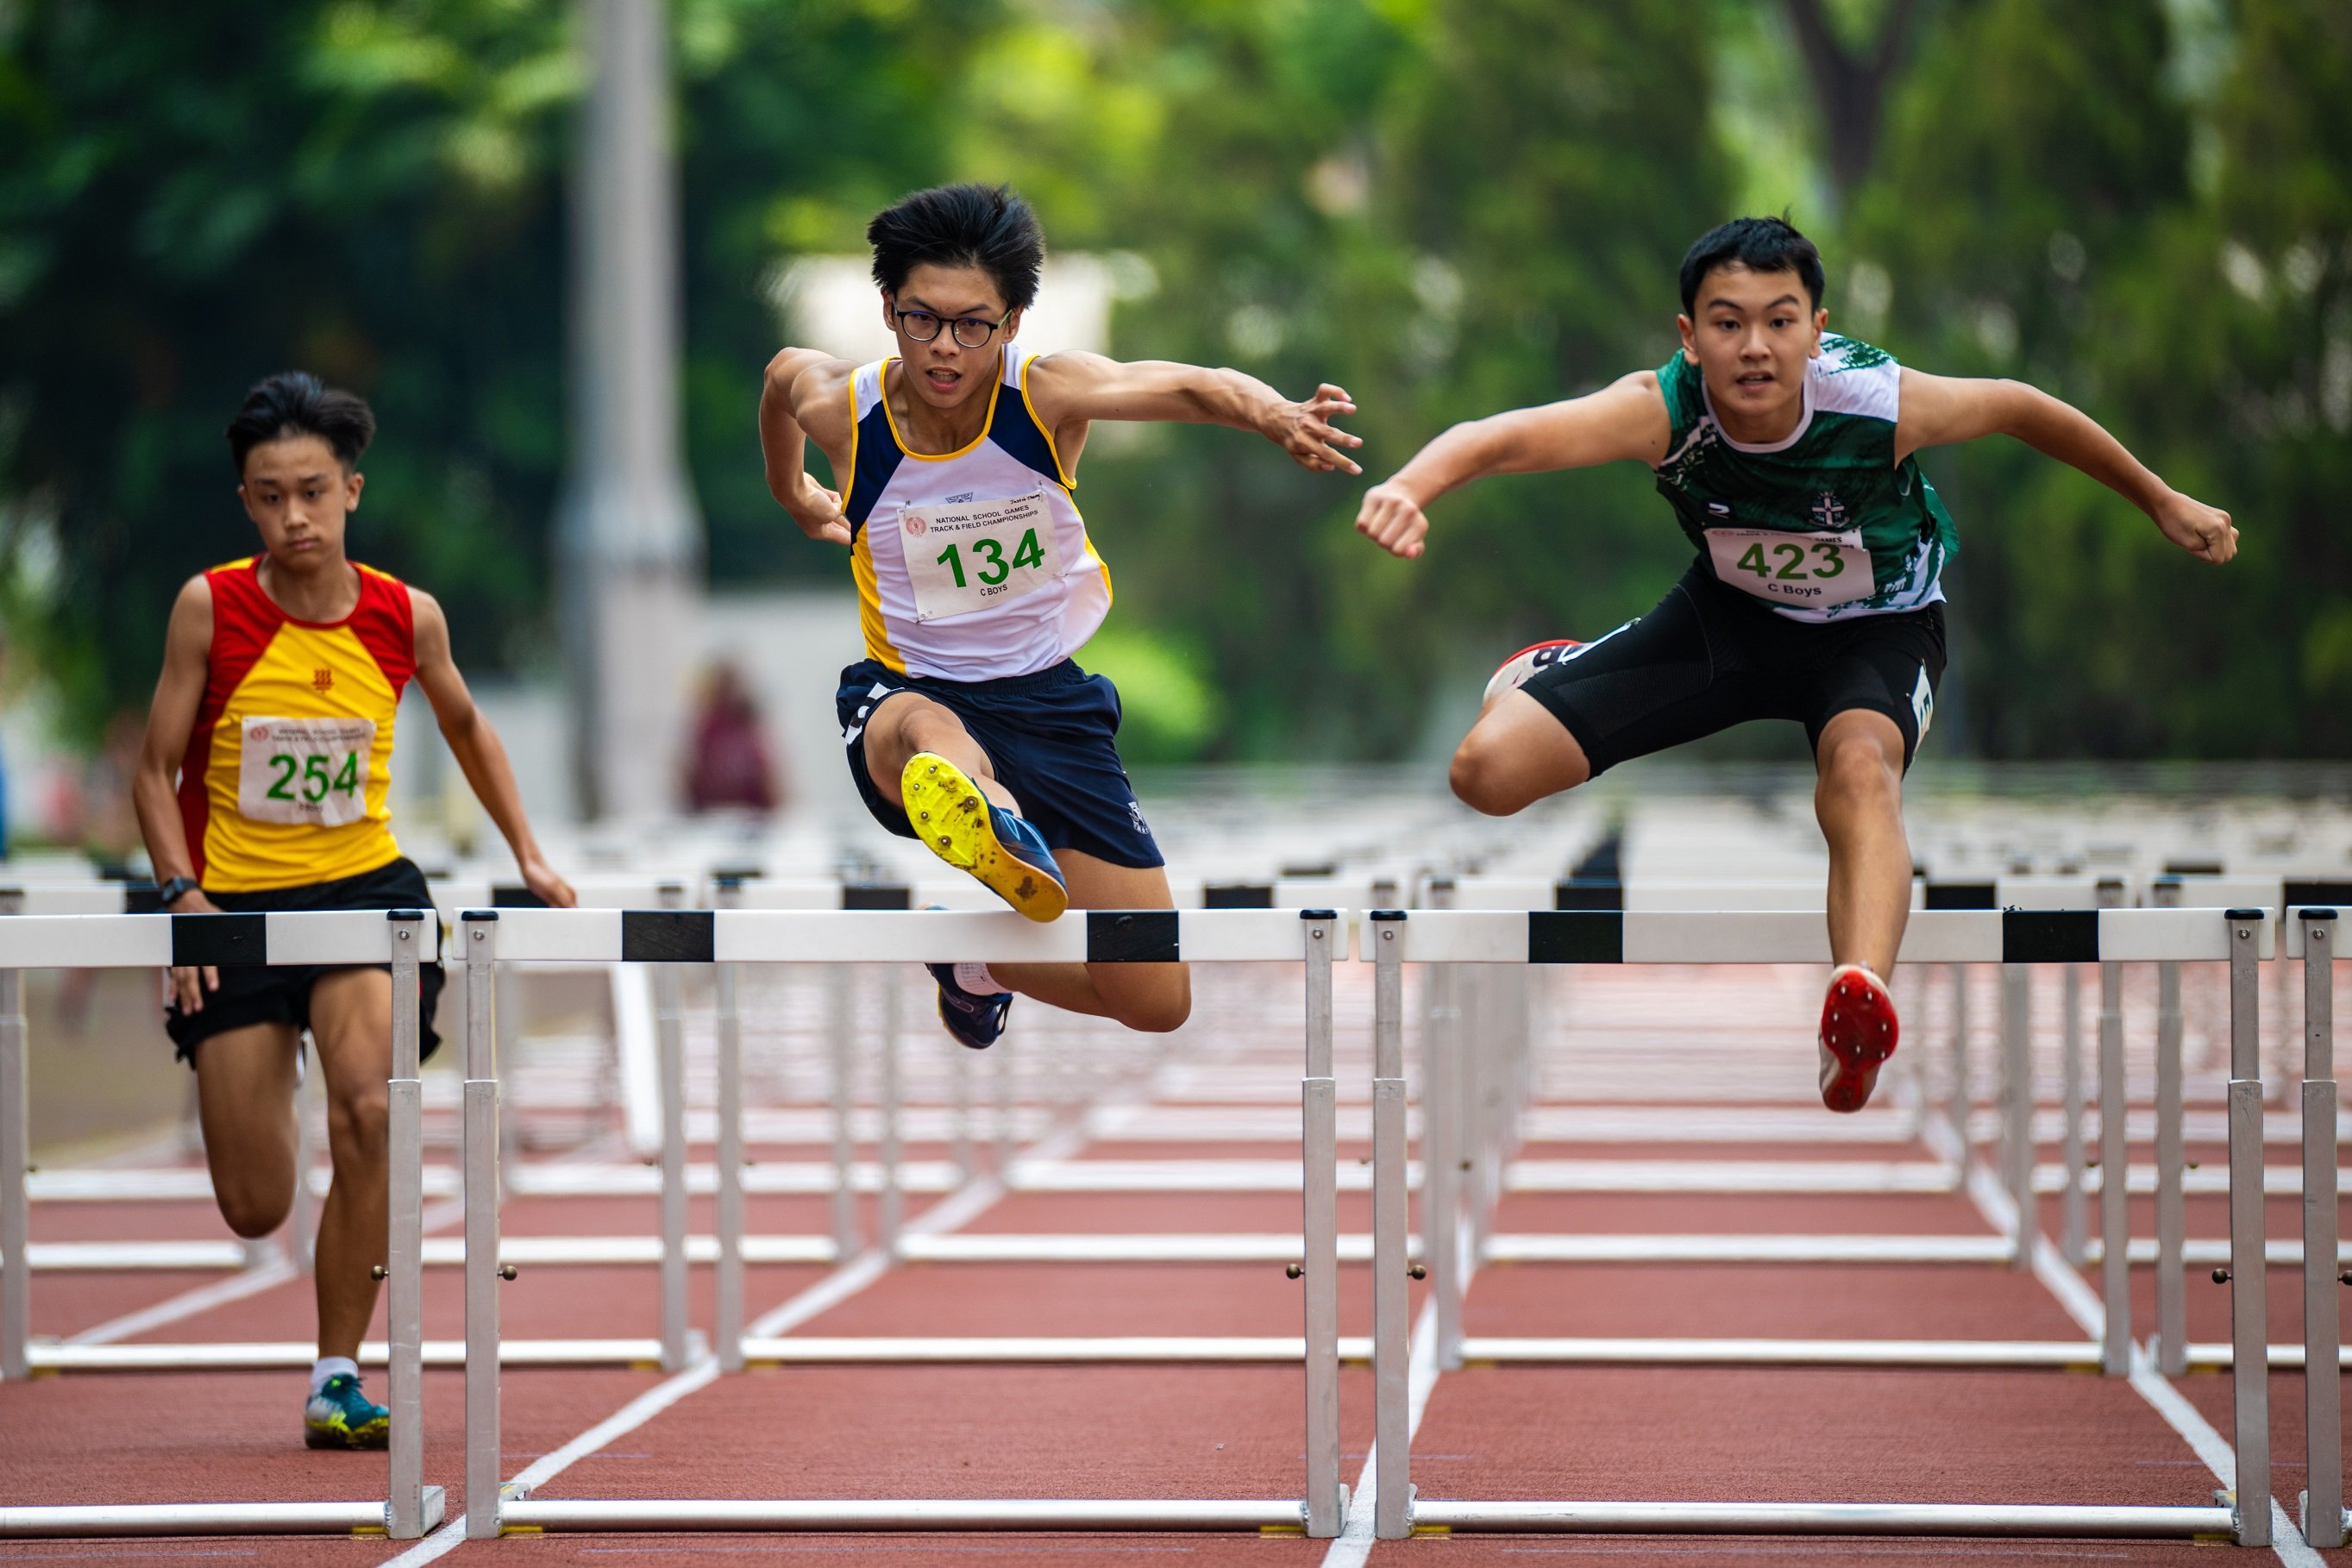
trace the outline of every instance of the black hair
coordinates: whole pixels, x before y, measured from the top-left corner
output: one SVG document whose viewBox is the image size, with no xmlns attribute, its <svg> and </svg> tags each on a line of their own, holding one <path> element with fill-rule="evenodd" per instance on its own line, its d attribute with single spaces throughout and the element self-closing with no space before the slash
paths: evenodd
<svg viewBox="0 0 2352 1568">
<path fill-rule="evenodd" d="M 1045 247 L 1042 229 L 1031 205 L 1007 186 L 967 183 L 929 189 L 908 195 L 874 216 L 866 236 L 874 248 L 873 277 L 880 287 L 896 296 L 915 266 L 976 267 L 988 272 L 1009 310 L 1026 309 L 1035 298 Z"/>
<path fill-rule="evenodd" d="M 1825 274 L 1818 248 L 1783 217 L 1741 217 L 1724 224 L 1704 234 L 1691 246 L 1681 265 L 1679 281 L 1684 313 L 1695 316 L 1696 293 L 1706 275 L 1716 267 L 1737 265 L 1757 273 L 1794 270 L 1809 293 L 1814 310 L 1820 310 L 1825 290 Z"/>
<path fill-rule="evenodd" d="M 235 466 L 241 479 L 251 448 L 272 440 L 308 435 L 327 442 L 346 471 L 354 468 L 376 433 L 376 420 L 367 403 L 353 394 L 327 387 L 314 374 L 290 370 L 268 377 L 254 386 L 226 431 Z"/>
</svg>

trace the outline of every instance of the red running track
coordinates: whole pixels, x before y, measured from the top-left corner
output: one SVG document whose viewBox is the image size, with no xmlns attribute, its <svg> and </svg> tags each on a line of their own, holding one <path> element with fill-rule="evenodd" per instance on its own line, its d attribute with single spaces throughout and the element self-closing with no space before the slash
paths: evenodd
<svg viewBox="0 0 2352 1568">
<path fill-rule="evenodd" d="M 1414 1478 L 1425 1497 L 2204 1504 L 2215 1482 L 2179 1432 L 2126 1383 L 2077 1373 L 1474 1367 L 1438 1375 L 1413 1440 Z M 1283 1367 L 771 1367 L 710 1382 L 567 1466 L 542 1497 L 1296 1497 L 1304 1442 L 1298 1373 Z M 2133 1542 L 1465 1536 L 1362 1545 L 1254 1536 L 526 1536 L 453 1545 L 453 1559 L 539 1564 L 771 1561 L 881 1563 L 2212 1563 L 2211 1546 Z M 2087 1339 L 2041 1280 L 1998 1266 L 1644 1265 L 1490 1265 L 1473 1279 L 1465 1321 L 1470 1335 Z M 0 1501 L 26 1503 L 355 1497 L 382 1489 L 382 1459 L 300 1448 L 293 1373 L 52 1377 L 0 1388 Z M 1717 1112 L 1807 1110 L 1815 975 L 1794 971 L 1675 971 L 1672 995 L 1688 1033 L 1655 1018 L 1657 976 L 1629 968 L 1559 977 L 1570 1028 L 1543 1037 L 1548 1104 Z M 1276 1265 L 932 1265 L 896 1266 L 793 1330 L 799 1335 L 1297 1334 L 1300 1292 Z M 1208 973 L 1199 1020 L 1166 1044 L 1171 1070 L 1139 1080 L 1150 1110 L 1068 1152 L 1072 1161 L 1276 1162 L 1297 1153 L 1261 1124 L 1296 1101 L 1297 1003 L 1264 976 Z M 1513 1193 L 1497 1208 L 1496 1231 L 1559 1234 L 1992 1235 L 1967 1196 Z M 991 1234 L 1296 1231 L 1297 1198 L 1278 1193 L 1017 1193 L 983 1205 L 959 1228 Z M 650 1335 L 657 1314 L 651 1268 L 528 1268 L 502 1297 L 509 1336 Z M 513 1475 L 669 1381 L 652 1370 L 512 1370 L 504 1374 L 506 1474 Z M 1525 1157 L 1584 1161 L 1930 1160 L 1918 1140 L 1853 1143 L 1818 1106 L 1825 1141 L 1598 1139 L 1528 1145 Z M 0 1542 L 0 1560 L 225 1556 L 244 1563 L 382 1564 L 408 1552 L 379 1539 Z M 43 1275 L 35 1278 L 37 1331 L 65 1336 L 217 1281 L 217 1275 Z M 213 1237 L 219 1223 L 205 1204 L 43 1205 L 40 1239 Z M 308 1281 L 295 1278 L 140 1336 L 172 1341 L 306 1337 L 311 1321 Z M 507 1235 L 644 1235 L 655 1226 L 652 1199 L 531 1197 L 506 1205 Z M 427 1374 L 427 1478 L 463 1510 L 458 1376 Z M 1340 973 L 1342 1115 L 1365 1102 L 1368 977 Z M 2290 1508 L 2301 1480 L 2301 1379 L 2273 1377 L 2275 1488 Z M 1058 1030 L 1017 1077 L 1024 1103 L 1076 1113 L 1042 1069 L 1094 1037 Z M 1353 1486 L 1370 1440 L 1370 1374 L 1343 1373 L 1344 1469 Z M 823 1234 L 823 1197 L 754 1197 L 753 1231 Z M 751 1269 L 752 1318 L 828 1279 L 817 1267 Z M 427 1336 L 458 1333 L 457 1271 L 427 1271 Z M 2227 1338 L 2227 1295 L 2191 1273 L 2191 1337 Z M 2272 1270 L 2273 1340 L 2300 1338 L 2298 1276 Z M 2226 1436 L 2228 1379 L 2201 1373 L 2176 1384 Z M 1342 1268 L 1342 1334 L 1370 1332 L 1368 1270 Z M 2190 1199 L 2191 1237 L 2220 1236 L 2221 1200 Z M 910 1039 L 910 1095 L 936 1094 L 915 1064 L 943 1044 Z M 2136 1329 L 2153 1322 L 2153 1279 L 2136 1270 Z M 2297 1235 L 2292 1198 L 2267 1204 L 2273 1237 Z M 1342 1194 L 1342 1233 L 1369 1226 L 1369 1201 Z M 711 1323 L 710 1270 L 695 1269 L 695 1321 Z M 822 1158 L 806 1145 L 759 1150 L 767 1161 Z M 1682 1100 L 1648 1068 L 1672 1052 Z M 1251 1131 L 1199 1136 L 1222 1113 Z M 2053 1050 L 2054 1006 L 2036 1016 Z"/>
</svg>

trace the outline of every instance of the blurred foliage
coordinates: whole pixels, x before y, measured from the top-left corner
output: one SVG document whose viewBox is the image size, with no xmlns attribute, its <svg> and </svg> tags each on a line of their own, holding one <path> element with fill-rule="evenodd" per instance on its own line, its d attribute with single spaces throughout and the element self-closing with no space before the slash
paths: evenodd
<svg viewBox="0 0 2352 1568">
<path fill-rule="evenodd" d="M 2027 377 L 2086 407 L 2173 482 L 2235 512 L 2246 548 L 2226 572 L 2188 562 L 2120 499 L 2005 440 L 1926 459 L 1961 523 L 1945 743 L 1995 756 L 2352 755 L 2352 545 L 2328 521 L 2352 476 L 2352 9 L 2338 0 L 2106 0 L 2053 16 L 2039 0 L 672 0 L 688 311 L 683 411 L 713 576 L 733 583 L 841 573 L 767 500 L 751 430 L 759 367 L 776 342 L 774 281 L 795 256 L 856 250 L 866 216 L 899 191 L 949 178 L 1011 179 L 1036 201 L 1057 247 L 1139 254 L 1157 283 L 1118 309 L 1116 352 L 1241 366 L 1297 395 L 1330 380 L 1357 395 L 1371 478 L 1453 420 L 1584 391 L 1672 352 L 1675 265 L 1691 237 L 1737 209 L 1789 210 L 1829 255 L 1833 320 L 1927 370 Z M 296 363 L 368 395 L 383 422 L 354 551 L 441 595 L 469 667 L 523 670 L 552 658 L 547 529 L 564 462 L 564 166 L 584 72 L 563 0 L 287 0 L 270 7 L 0 0 L 0 610 L 87 737 L 152 683 L 172 588 L 193 570 L 251 549 L 219 432 L 247 384 Z M 1679 532 L 1638 469 L 1491 480 L 1441 503 L 1428 556 L 1392 563 L 1349 531 L 1360 482 L 1304 473 L 1263 441 L 1183 426 L 1095 442 L 1081 493 L 1120 591 L 1100 661 L 1129 685 L 1130 742 L 1155 756 L 1394 757 L 1459 730 L 1491 661 L 1540 635 L 1591 635 L 1647 606 L 1685 563 Z"/>
</svg>

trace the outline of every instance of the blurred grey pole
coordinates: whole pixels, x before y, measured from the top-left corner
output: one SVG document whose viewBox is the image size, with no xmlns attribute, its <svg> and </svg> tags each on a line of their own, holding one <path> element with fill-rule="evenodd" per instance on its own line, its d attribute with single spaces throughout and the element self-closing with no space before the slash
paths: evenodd
<svg viewBox="0 0 2352 1568">
<path fill-rule="evenodd" d="M 679 457 L 678 369 L 681 310 L 677 261 L 678 235 L 665 8 L 660 0 L 582 0 L 582 17 L 593 81 L 582 110 L 572 185 L 572 258 L 568 280 L 571 320 L 571 461 L 558 526 L 562 619 L 574 702 L 576 757 L 588 814 L 605 817 L 649 815 L 670 805 L 688 637 L 698 592 L 700 523 Z"/>
</svg>

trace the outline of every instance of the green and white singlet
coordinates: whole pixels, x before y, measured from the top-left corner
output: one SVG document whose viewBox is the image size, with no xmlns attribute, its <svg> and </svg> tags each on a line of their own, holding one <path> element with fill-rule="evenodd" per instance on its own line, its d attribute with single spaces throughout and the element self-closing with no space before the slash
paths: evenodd
<svg viewBox="0 0 2352 1568">
<path fill-rule="evenodd" d="M 1958 548 L 1952 521 L 1913 457 L 1894 462 L 1901 369 L 1890 354 L 1858 341 L 1825 332 L 1820 355 L 1809 361 L 1801 421 L 1790 436 L 1771 444 L 1741 444 L 1726 435 L 1715 418 L 1700 371 L 1678 352 L 1657 374 L 1673 429 L 1667 456 L 1656 468 L 1656 483 L 1715 578 L 1766 602 L 1781 616 L 1811 623 L 1917 609 L 1941 600 L 1940 571 Z"/>
</svg>

